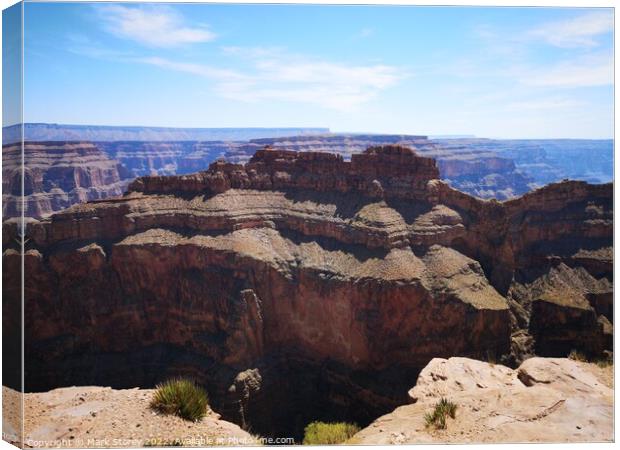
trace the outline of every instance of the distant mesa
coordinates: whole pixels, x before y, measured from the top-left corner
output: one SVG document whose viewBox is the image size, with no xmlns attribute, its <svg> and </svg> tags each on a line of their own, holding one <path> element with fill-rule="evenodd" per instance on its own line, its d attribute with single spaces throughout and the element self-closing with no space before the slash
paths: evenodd
<svg viewBox="0 0 620 450">
<path fill-rule="evenodd" d="M 324 133 L 330 132 L 328 128 L 285 127 L 281 128 L 188 128 L 162 127 L 132 126 L 71 125 L 39 123 L 26 123 L 23 127 L 19 124 L 3 128 L 3 145 L 20 141 L 23 130 L 24 139 L 28 141 L 62 141 L 73 140 L 104 141 L 226 141 L 246 140 L 255 138 Z"/>
</svg>

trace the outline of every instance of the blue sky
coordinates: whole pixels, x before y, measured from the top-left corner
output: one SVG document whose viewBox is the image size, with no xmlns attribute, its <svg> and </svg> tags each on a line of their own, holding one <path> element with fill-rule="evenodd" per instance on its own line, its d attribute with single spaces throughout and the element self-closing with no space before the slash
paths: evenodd
<svg viewBox="0 0 620 450">
<path fill-rule="evenodd" d="M 611 9 L 557 8 L 478 8 L 358 6 L 147 4 L 99 3 L 95 4 L 26 3 L 24 16 L 25 34 L 24 121 L 79 124 L 211 127 L 251 127 L 324 126 L 336 131 L 388 133 L 473 134 L 486 137 L 543 138 L 565 137 L 608 138 L 613 135 L 613 13 Z"/>
</svg>

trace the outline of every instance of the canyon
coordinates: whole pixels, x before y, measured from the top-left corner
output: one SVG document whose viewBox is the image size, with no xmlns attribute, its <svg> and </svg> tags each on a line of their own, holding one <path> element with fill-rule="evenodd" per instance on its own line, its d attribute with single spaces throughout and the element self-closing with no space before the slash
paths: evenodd
<svg viewBox="0 0 620 450">
<path fill-rule="evenodd" d="M 93 144 L 88 142 L 28 142 L 23 145 L 17 144 L 3 146 L 2 186 L 3 196 L 3 218 L 16 217 L 23 213 L 26 217 L 42 217 L 66 208 L 76 203 L 122 195 L 129 183 L 130 173 L 117 161 L 109 158 L 106 154 Z"/>
<path fill-rule="evenodd" d="M 513 161 L 517 169 L 531 178 L 532 183 L 531 187 L 540 187 L 546 184 L 566 179 L 579 180 L 598 184 L 613 181 L 613 168 L 614 146 L 613 140 L 564 139 L 529 139 L 525 140 L 468 138 L 470 139 L 438 139 L 434 142 L 449 150 L 458 151 L 465 148 L 471 151 L 491 152 Z"/>
<path fill-rule="evenodd" d="M 79 202 L 120 195 L 130 180 L 144 175 L 180 175 L 206 170 L 213 161 L 220 160 L 236 163 L 247 163 L 254 153 L 266 147 L 285 150 L 322 152 L 339 154 L 346 160 L 374 145 L 399 145 L 415 147 L 419 155 L 436 159 L 440 178 L 454 188 L 479 198 L 505 200 L 524 194 L 538 187 L 565 179 L 581 180 L 601 184 L 612 180 L 611 165 L 613 157 L 612 141 L 562 140 L 498 140 L 471 138 L 433 139 L 420 135 L 337 134 L 321 128 L 199 128 L 195 129 L 152 127 L 109 127 L 44 124 L 26 124 L 24 128 L 25 143 L 24 150 L 26 168 L 32 166 L 36 173 L 26 173 L 27 194 L 25 212 L 26 217 L 40 218 Z M 19 215 L 18 206 L 23 200 L 18 198 L 19 172 L 19 144 L 4 144 L 3 149 L 6 153 L 4 170 L 5 185 L 4 218 Z M 7 139 L 17 136 L 17 127 L 5 128 Z M 106 170 L 106 176 L 80 176 L 75 174 L 96 173 Z M 67 177 L 71 171 L 75 180 L 67 187 Z M 46 180 L 31 185 L 33 176 Z"/>
<path fill-rule="evenodd" d="M 373 145 L 346 158 L 340 153 L 280 149 L 261 141 L 245 164 L 216 160 L 204 171 L 184 175 L 139 177 L 130 183 L 124 196 L 79 204 L 26 225 L 25 263 L 25 390 L 44 391 L 69 385 L 101 385 L 115 388 L 152 387 L 167 376 L 191 376 L 206 386 L 214 408 L 223 418 L 264 435 L 299 435 L 311 420 L 350 420 L 364 426 L 410 400 L 407 394 L 424 367 L 435 358 L 465 357 L 496 361 L 516 368 L 532 355 L 566 357 L 573 349 L 598 358 L 613 348 L 613 184 L 592 185 L 579 180 L 554 183 L 507 201 L 485 200 L 463 193 L 439 179 L 441 163 L 428 156 L 425 138 L 415 145 Z M 19 226 L 14 218 L 3 225 L 3 307 L 10 318 L 19 304 Z M 6 321 L 2 327 L 9 338 L 17 332 L 16 323 Z"/>
<path fill-rule="evenodd" d="M 415 147 L 418 154 L 436 159 L 441 178 L 455 188 L 482 198 L 495 198 L 502 200 L 531 191 L 533 178 L 517 169 L 512 159 L 501 156 L 490 150 L 457 146 L 442 146 L 424 136 L 404 135 L 324 134 L 306 134 L 294 136 L 259 138 L 242 141 L 137 142 L 133 141 L 96 142 L 97 146 L 126 166 L 136 176 L 185 174 L 206 169 L 211 162 L 220 159 L 235 163 L 247 163 L 255 152 L 266 147 L 285 150 L 322 152 L 339 154 L 346 160 L 350 160 L 353 154 L 361 153 L 367 148 L 374 145 L 399 145 Z"/>
<path fill-rule="evenodd" d="M 227 152 L 223 157 L 232 162 L 247 162 L 256 150 L 268 145 L 273 148 L 300 151 L 317 151 L 341 154 L 345 160 L 349 160 L 353 154 L 362 153 L 367 148 L 374 145 L 401 145 L 415 148 L 417 153 L 423 156 L 434 158 L 437 162 L 440 178 L 455 188 L 481 198 L 495 198 L 501 201 L 525 193 L 532 189 L 531 184 L 533 180 L 526 172 L 518 170 L 513 160 L 488 149 L 465 145 L 450 145 L 431 140 L 427 136 L 366 134 L 324 134 L 274 138 L 253 139 L 247 144 Z"/>
</svg>

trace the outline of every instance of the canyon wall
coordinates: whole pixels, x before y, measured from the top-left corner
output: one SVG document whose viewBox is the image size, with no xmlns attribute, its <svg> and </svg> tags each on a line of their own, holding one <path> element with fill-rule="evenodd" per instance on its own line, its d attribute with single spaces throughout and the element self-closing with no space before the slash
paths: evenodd
<svg viewBox="0 0 620 450">
<path fill-rule="evenodd" d="M 253 153 L 258 149 L 268 145 L 273 148 L 300 151 L 319 151 L 339 154 L 349 160 L 353 154 L 362 153 L 367 148 L 374 145 L 401 145 L 415 148 L 419 155 L 436 159 L 440 174 L 440 178 L 455 188 L 481 198 L 495 198 L 501 201 L 522 194 L 532 189 L 529 185 L 533 180 L 526 172 L 517 170 L 512 159 L 487 149 L 453 145 L 445 146 L 430 140 L 425 136 L 410 135 L 352 134 L 327 134 L 274 138 L 251 139 L 248 144 L 232 147 L 224 157 L 231 162 L 247 162 Z"/>
<path fill-rule="evenodd" d="M 66 385 L 150 386 L 171 375 L 189 375 L 206 385 L 214 405 L 228 418 L 264 434 L 299 433 L 310 420 L 347 418 L 363 424 L 407 401 L 406 393 L 420 371 L 433 357 L 468 356 L 516 363 L 532 353 L 563 355 L 573 348 L 597 355 L 609 348 L 613 317 L 611 304 L 612 186 L 570 182 L 555 184 L 508 202 L 484 201 L 455 190 L 440 180 L 436 162 L 402 146 L 374 146 L 346 161 L 341 155 L 264 149 L 256 152 L 246 165 L 214 162 L 207 171 L 182 176 L 137 178 L 122 198 L 79 204 L 27 227 L 25 298 L 26 390 L 43 390 Z M 4 286 L 16 285 L 20 254 L 14 243 L 16 228 L 10 221 L 4 225 Z M 9 306 L 19 304 L 14 292 L 5 288 L 3 300 Z M 557 317 L 557 327 L 543 325 Z"/>
<path fill-rule="evenodd" d="M 565 179 L 580 180 L 592 183 L 605 183 L 613 180 L 613 140 L 561 139 L 529 139 L 525 140 L 495 139 L 473 139 L 440 139 L 435 141 L 444 148 L 460 152 L 464 149 L 476 152 L 491 152 L 501 157 L 512 160 L 518 170 L 529 175 L 533 187 L 538 187 Z"/>
<path fill-rule="evenodd" d="M 110 158 L 92 143 L 84 142 L 27 142 L 23 147 L 19 144 L 3 146 L 3 218 L 20 216 L 22 209 L 24 215 L 30 217 L 42 217 L 80 202 L 122 195 L 129 181 L 129 175 L 122 165 Z M 24 168 L 22 175 L 22 157 Z M 23 179 L 23 197 L 22 194 L 22 177 Z"/>
</svg>

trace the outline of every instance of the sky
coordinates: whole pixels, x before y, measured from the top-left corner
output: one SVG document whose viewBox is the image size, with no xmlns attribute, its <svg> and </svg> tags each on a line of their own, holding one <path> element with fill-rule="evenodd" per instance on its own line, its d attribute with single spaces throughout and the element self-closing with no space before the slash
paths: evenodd
<svg viewBox="0 0 620 450">
<path fill-rule="evenodd" d="M 24 13 L 24 121 L 75 124 L 195 127 L 328 127 L 335 132 L 355 132 L 442 135 L 464 134 L 500 138 L 609 138 L 613 136 L 613 10 L 609 8 L 521 8 L 287 5 L 68 3 L 26 3 Z"/>
</svg>

